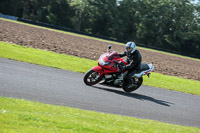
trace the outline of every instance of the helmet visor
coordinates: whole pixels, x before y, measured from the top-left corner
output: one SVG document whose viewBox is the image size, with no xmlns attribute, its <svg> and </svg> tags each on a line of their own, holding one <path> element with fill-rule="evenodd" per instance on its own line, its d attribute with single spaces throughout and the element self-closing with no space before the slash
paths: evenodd
<svg viewBox="0 0 200 133">
<path fill-rule="evenodd" d="M 126 49 L 127 52 L 132 51 L 134 49 L 131 47 L 127 46 Z"/>
</svg>

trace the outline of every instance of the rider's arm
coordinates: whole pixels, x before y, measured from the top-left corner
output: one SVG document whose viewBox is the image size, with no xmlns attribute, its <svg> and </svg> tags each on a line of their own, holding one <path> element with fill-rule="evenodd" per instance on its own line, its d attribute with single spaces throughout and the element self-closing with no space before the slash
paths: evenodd
<svg viewBox="0 0 200 133">
<path fill-rule="evenodd" d="M 125 51 L 122 53 L 117 54 L 121 57 L 122 57 L 126 56 L 126 52 Z"/>
<path fill-rule="evenodd" d="M 136 60 L 132 60 L 127 66 L 126 64 L 126 69 L 129 70 L 133 69 L 136 65 L 137 64 Z"/>
<path fill-rule="evenodd" d="M 137 66 L 135 65 L 138 65 L 138 63 L 141 63 L 142 59 L 142 58 L 139 52 L 137 51 L 136 50 L 137 53 L 132 57 L 132 61 L 127 65 L 126 64 L 126 69 L 129 70 L 133 69 Z"/>
</svg>

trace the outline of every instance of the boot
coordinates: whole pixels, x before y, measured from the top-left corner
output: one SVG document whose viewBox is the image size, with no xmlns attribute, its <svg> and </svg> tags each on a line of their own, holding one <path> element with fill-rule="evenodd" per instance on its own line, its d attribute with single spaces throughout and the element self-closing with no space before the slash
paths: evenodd
<svg viewBox="0 0 200 133">
<path fill-rule="evenodd" d="M 128 88 L 133 88 L 137 87 L 137 86 L 134 81 L 133 78 L 129 78 L 127 84 L 128 82 L 127 87 Z"/>
</svg>

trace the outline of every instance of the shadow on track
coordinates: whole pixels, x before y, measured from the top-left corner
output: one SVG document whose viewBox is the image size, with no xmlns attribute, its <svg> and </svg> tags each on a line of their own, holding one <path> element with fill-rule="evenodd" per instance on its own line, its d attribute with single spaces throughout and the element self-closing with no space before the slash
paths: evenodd
<svg viewBox="0 0 200 133">
<path fill-rule="evenodd" d="M 127 93 L 122 91 L 114 90 L 106 88 L 94 86 L 91 86 L 94 88 L 106 91 L 115 93 L 120 95 L 129 97 L 141 100 L 145 100 L 153 102 L 161 105 L 170 107 L 170 104 L 175 104 L 173 103 L 172 103 L 165 101 L 160 100 L 147 96 L 135 93 Z"/>
</svg>

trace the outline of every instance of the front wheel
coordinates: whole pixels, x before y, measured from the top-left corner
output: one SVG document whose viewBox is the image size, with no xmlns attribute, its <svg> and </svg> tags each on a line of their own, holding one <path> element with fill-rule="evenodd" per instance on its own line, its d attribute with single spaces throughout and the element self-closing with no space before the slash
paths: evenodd
<svg viewBox="0 0 200 133">
<path fill-rule="evenodd" d="M 129 93 L 136 90 L 142 85 L 143 81 L 143 77 L 140 78 L 138 78 L 135 82 L 137 83 L 135 85 L 137 86 L 130 88 L 126 87 L 129 85 L 124 85 L 123 88 L 124 91 Z"/>
<path fill-rule="evenodd" d="M 90 86 L 93 85 L 97 84 L 98 83 L 102 80 L 103 76 L 100 76 L 99 73 L 91 69 L 92 70 L 90 70 L 85 74 L 84 78 L 84 82 L 85 84 Z"/>
</svg>

